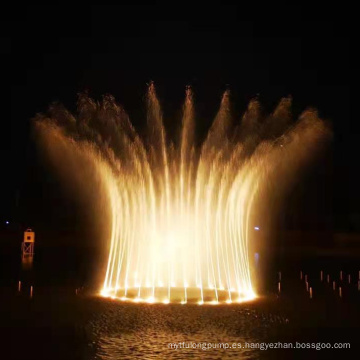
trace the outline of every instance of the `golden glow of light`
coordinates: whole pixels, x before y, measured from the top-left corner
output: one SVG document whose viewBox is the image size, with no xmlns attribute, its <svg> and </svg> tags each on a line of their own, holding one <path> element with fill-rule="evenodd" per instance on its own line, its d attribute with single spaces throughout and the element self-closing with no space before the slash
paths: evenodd
<svg viewBox="0 0 360 360">
<path fill-rule="evenodd" d="M 58 157 L 75 152 L 78 159 L 93 167 L 105 191 L 108 208 L 109 250 L 101 296 L 121 299 L 127 301 L 152 303 L 156 302 L 212 304 L 250 301 L 256 297 L 251 264 L 250 242 L 253 238 L 254 222 L 266 201 L 270 184 L 275 184 L 273 188 L 280 193 L 299 168 L 314 151 L 326 133 L 324 123 L 314 110 L 306 110 L 291 128 L 286 123 L 291 116 L 291 98 L 282 99 L 275 111 L 266 119 L 261 116 L 260 105 L 257 99 L 251 101 L 241 121 L 236 123 L 232 117 L 229 90 L 224 93 L 218 112 L 203 143 L 199 146 L 195 140 L 195 114 L 192 91 L 187 87 L 180 138 L 173 142 L 167 136 L 163 123 L 162 111 L 152 82 L 147 94 L 147 114 L 148 132 L 145 139 L 137 133 L 124 110 L 109 96 L 101 103 L 84 96 L 80 101 L 79 118 L 67 111 L 58 110 L 61 116 L 58 120 L 55 110 L 47 117 L 40 117 L 36 122 L 44 144 Z M 257 221 L 262 234 L 267 228 Z"/>
<path fill-rule="evenodd" d="M 237 165 L 244 156 L 241 143 L 231 143 L 224 132 L 229 120 L 229 93 L 225 92 L 218 114 L 200 151 L 196 153 L 194 149 L 194 113 L 191 89 L 187 90 L 183 119 L 183 127 L 178 152 L 167 144 L 160 106 L 155 93 L 155 88 L 151 84 L 148 95 L 148 123 L 151 128 L 148 147 L 131 128 L 128 141 L 124 146 L 128 148 L 128 162 L 119 165 L 124 167 L 124 172 L 114 176 L 107 172 L 107 179 L 112 218 L 112 231 L 108 263 L 103 289 L 115 288 L 118 295 L 124 291 L 119 284 L 129 284 L 130 279 L 136 279 L 139 297 L 145 298 L 146 302 L 162 302 L 165 295 L 170 302 L 182 297 L 186 303 L 189 295 L 198 297 L 198 301 L 204 304 L 204 293 L 213 297 L 215 302 L 219 302 L 219 292 L 229 292 L 231 288 L 241 286 L 242 293 L 253 292 L 250 270 L 247 229 L 254 195 L 257 191 L 259 167 L 245 161 L 241 167 Z M 132 289 L 125 285 L 125 296 L 130 297 Z M 200 290 L 196 296 L 191 290 L 197 286 Z M 207 294 L 210 289 L 213 294 Z"/>
<path fill-rule="evenodd" d="M 107 290 L 103 289 L 102 289 L 100 293 L 101 296 L 104 297 L 109 297 L 110 296 Z"/>
<path fill-rule="evenodd" d="M 155 298 L 151 296 L 152 297 L 147 298 L 145 301 L 150 304 L 154 303 L 155 302 Z"/>
<path fill-rule="evenodd" d="M 152 304 L 160 302 L 167 305 L 171 303 L 184 305 L 189 302 L 185 300 L 177 301 L 170 301 L 170 299 L 166 298 L 161 301 L 159 301 L 155 298 L 151 296 L 152 297 L 142 298 L 138 297 L 132 298 L 128 298 L 124 296 L 121 297 L 111 296 L 100 294 L 100 296 L 109 298 L 113 300 L 119 300 L 123 302 L 145 303 Z M 200 300 L 196 302 L 199 305 L 213 305 L 211 306 L 222 304 L 231 304 L 235 303 L 230 299 L 224 301 L 220 301 L 213 299 L 214 300 L 206 301 Z M 257 299 L 255 295 L 253 296 L 249 295 L 247 296 L 239 297 L 235 302 L 239 303 L 248 302 Z"/>
</svg>

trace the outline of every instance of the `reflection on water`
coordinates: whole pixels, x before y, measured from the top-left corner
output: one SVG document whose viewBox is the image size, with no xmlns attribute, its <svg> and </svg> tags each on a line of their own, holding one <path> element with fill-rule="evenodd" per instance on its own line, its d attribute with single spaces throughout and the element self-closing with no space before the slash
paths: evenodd
<svg viewBox="0 0 360 360">
<path fill-rule="evenodd" d="M 6 330 L 2 332 L 2 358 L 11 359 L 82 360 L 105 359 L 285 359 L 293 358 L 328 359 L 332 356 L 337 359 L 349 350 L 319 351 L 298 350 L 218 349 L 207 350 L 184 348 L 178 350 L 169 348 L 170 343 L 186 343 L 187 347 L 194 343 L 258 343 L 293 342 L 350 343 L 352 351 L 357 349 L 360 317 L 358 282 L 358 261 L 346 263 L 338 261 L 333 265 L 319 264 L 318 258 L 313 265 L 302 260 L 301 266 L 282 267 L 282 293 L 278 296 L 273 293 L 277 288 L 275 271 L 267 273 L 267 282 L 270 293 L 252 302 L 233 305 L 201 306 L 193 304 L 137 304 L 91 296 L 92 289 L 82 286 L 84 276 L 70 256 L 53 256 L 54 252 L 52 248 L 46 255 L 39 250 L 36 255 L 33 270 L 14 272 L 9 286 L 0 286 L 0 326 Z M 339 270 L 344 270 L 343 295 L 342 299 L 332 288 L 332 284 L 320 280 L 320 269 L 324 269 L 324 274 L 330 274 L 331 279 L 339 278 Z M 312 300 L 299 277 L 299 269 L 307 274 L 315 292 Z M 9 259 L 0 255 L 0 267 L 9 267 Z M 17 253 L 13 263 L 19 266 L 19 257 Z M 352 283 L 348 285 L 347 274 L 351 274 Z M 30 299 L 31 285 L 34 291 Z M 19 342 L 21 338 L 21 346 L 13 346 Z M 21 280 L 21 291 L 17 290 Z M 0 281 L 7 278 L 2 275 Z"/>
<path fill-rule="evenodd" d="M 263 342 L 265 338 L 269 338 L 276 328 L 287 326 L 285 317 L 269 314 L 264 314 L 245 305 L 240 306 L 152 305 L 134 305 L 108 301 L 96 306 L 105 307 L 105 311 L 96 311 L 87 326 L 87 331 L 92 341 L 96 359 L 185 359 L 189 358 L 202 359 L 234 359 L 239 357 L 248 359 L 259 358 L 259 349 L 226 349 L 222 348 L 203 350 L 203 347 L 210 343 L 214 345 L 222 343 L 239 344 Z M 191 348 L 195 342 L 200 348 Z M 174 349 L 180 345 L 181 349 Z"/>
<path fill-rule="evenodd" d="M 21 259 L 21 264 L 22 270 L 28 271 L 32 269 L 33 268 L 33 264 L 34 256 L 32 255 L 23 255 Z"/>
</svg>

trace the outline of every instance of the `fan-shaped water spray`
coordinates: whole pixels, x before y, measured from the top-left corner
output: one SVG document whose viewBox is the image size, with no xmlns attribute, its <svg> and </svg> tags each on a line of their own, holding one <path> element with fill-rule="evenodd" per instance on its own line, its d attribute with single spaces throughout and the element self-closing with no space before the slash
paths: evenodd
<svg viewBox="0 0 360 360">
<path fill-rule="evenodd" d="M 249 300 L 255 298 L 249 256 L 249 233 L 251 218 L 257 211 L 270 188 L 269 184 L 277 180 L 280 187 L 289 182 L 294 171 L 301 166 L 328 131 L 313 109 L 305 111 L 297 122 L 291 125 L 291 98 L 283 98 L 271 116 L 262 117 L 258 100 L 251 101 L 241 121 L 233 124 L 230 109 L 229 91 L 224 93 L 219 110 L 202 145 L 196 146 L 194 140 L 195 118 L 192 90 L 187 88 L 183 113 L 181 137 L 177 147 L 167 138 L 160 107 L 153 83 L 148 88 L 147 105 L 148 134 L 144 139 L 136 132 L 124 110 L 108 95 L 99 104 L 85 95 L 80 95 L 78 114 L 74 116 L 61 107 L 51 108 L 49 116 L 39 116 L 36 123 L 41 134 L 52 144 L 56 142 L 86 158 L 97 170 L 106 185 L 111 215 L 111 236 L 107 268 L 101 294 L 126 300 L 154 302 L 209 302 L 213 303 Z"/>
</svg>

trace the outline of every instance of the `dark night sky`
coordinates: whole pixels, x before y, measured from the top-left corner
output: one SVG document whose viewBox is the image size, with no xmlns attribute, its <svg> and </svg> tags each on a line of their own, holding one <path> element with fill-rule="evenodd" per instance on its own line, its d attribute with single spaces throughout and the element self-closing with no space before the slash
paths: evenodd
<svg viewBox="0 0 360 360">
<path fill-rule="evenodd" d="M 1 222 L 6 218 L 17 220 L 23 225 L 40 223 L 41 218 L 50 226 L 57 224 L 53 219 L 62 213 L 64 223 L 74 224 L 73 218 L 82 216 L 66 211 L 72 207 L 70 200 L 61 198 L 58 182 L 39 164 L 30 130 L 30 119 L 38 112 L 45 111 L 49 103 L 58 100 L 73 108 L 79 91 L 88 90 L 95 98 L 110 92 L 124 105 L 138 127 L 142 126 L 143 102 L 147 82 L 154 80 L 167 118 L 175 117 L 181 107 L 185 86 L 190 83 L 195 90 L 200 132 L 207 127 L 218 106 L 221 94 L 228 85 L 231 89 L 238 116 L 244 110 L 247 102 L 258 93 L 265 108 L 270 110 L 282 96 L 293 94 L 295 113 L 309 106 L 318 107 L 321 116 L 331 121 L 334 129 L 334 141 L 324 159 L 308 177 L 309 186 L 299 185 L 302 199 L 295 200 L 305 209 L 311 203 L 311 210 L 302 212 L 311 227 L 333 226 L 337 230 L 360 231 L 360 197 L 358 156 L 357 95 L 354 91 L 358 76 L 356 61 L 353 57 L 357 46 L 357 29 L 352 21 L 304 21 L 290 17 L 287 22 L 273 19 L 244 22 L 240 20 L 242 11 L 235 6 L 210 6 L 198 8 L 150 6 L 134 7 L 96 7 L 70 8 L 53 6 L 37 7 L 32 4 L 21 8 L 5 10 L 1 13 L 0 34 L 2 102 L 0 156 L 1 163 L 0 214 Z M 17 192 L 19 206 L 15 208 Z"/>
</svg>

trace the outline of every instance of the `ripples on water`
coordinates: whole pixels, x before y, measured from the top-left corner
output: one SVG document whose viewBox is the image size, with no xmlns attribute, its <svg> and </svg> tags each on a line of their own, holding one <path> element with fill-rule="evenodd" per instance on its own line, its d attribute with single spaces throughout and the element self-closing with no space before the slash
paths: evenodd
<svg viewBox="0 0 360 360">
<path fill-rule="evenodd" d="M 344 290 L 342 299 L 332 288 L 332 284 L 320 281 L 318 259 L 312 272 L 309 265 L 283 272 L 281 296 L 270 293 L 251 302 L 231 305 L 222 305 L 138 304 L 130 303 L 93 296 L 93 291 L 87 288 L 76 296 L 73 286 L 39 286 L 54 272 L 50 272 L 47 265 L 38 270 L 33 299 L 29 299 L 29 286 L 34 279 L 30 277 L 26 283 L 23 273 L 20 277 L 23 281 L 21 294 L 17 290 L 18 283 L 14 280 L 10 288 L 0 286 L 0 299 L 1 359 L 91 360 L 98 359 L 274 359 L 304 358 L 309 359 L 338 359 L 343 355 L 352 359 L 352 352 L 358 350 L 358 337 L 360 326 L 360 292 L 357 287 L 358 261 L 346 270 L 354 279 L 351 284 L 343 283 Z M 168 347 L 169 343 L 270 343 L 283 342 L 321 342 L 326 343 L 345 342 L 351 344 L 351 350 L 320 351 L 312 350 L 301 350 L 217 349 L 207 350 L 187 348 L 175 350 Z M 299 279 L 298 269 L 306 269 L 314 289 L 314 298 L 310 300 L 303 281 Z M 340 266 L 334 266 L 325 272 L 331 274 L 331 279 L 338 277 Z M 275 276 L 269 272 L 268 287 L 276 290 Z"/>
<path fill-rule="evenodd" d="M 286 326 L 287 322 L 285 317 L 261 312 L 245 305 L 224 306 L 170 305 L 153 305 L 121 303 L 117 301 L 98 300 L 94 302 L 94 311 L 90 321 L 86 324 L 86 330 L 95 354 L 94 359 L 182 359 L 186 358 L 197 359 L 226 359 L 245 358 L 249 359 L 258 358 L 259 350 L 251 349 L 213 349 L 207 350 L 186 348 L 176 350 L 169 348 L 169 343 L 243 343 L 253 343 L 262 342 L 267 338 L 279 327 Z"/>
</svg>

